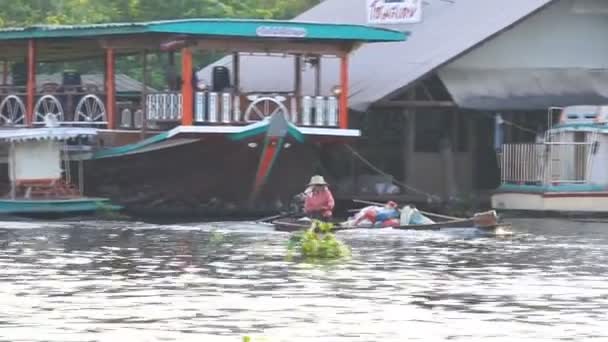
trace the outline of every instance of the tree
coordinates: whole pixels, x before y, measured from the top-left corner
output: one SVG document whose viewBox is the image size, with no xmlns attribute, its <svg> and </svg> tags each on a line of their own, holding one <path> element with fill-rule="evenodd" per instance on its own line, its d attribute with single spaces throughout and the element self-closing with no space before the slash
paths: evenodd
<svg viewBox="0 0 608 342">
<path fill-rule="evenodd" d="M 142 21 L 200 17 L 215 18 L 219 17 L 240 18 L 286 19 L 294 17 L 302 11 L 317 4 L 320 0 L 175 0 L 171 1 L 161 0 L 107 0 L 103 1 L 95 0 L 0 0 L 0 26 L 24 26 L 38 24 L 73 24 L 98 23 L 116 21 Z"/>
<path fill-rule="evenodd" d="M 320 0 L 150 0 L 0 0 L 0 27 L 18 27 L 47 24 L 57 25 L 62 24 L 76 24 L 145 21 L 185 18 L 250 18 L 273 19 L 290 19 L 306 9 L 318 4 Z M 38 72 L 57 72 L 67 68 L 76 69 L 83 72 L 102 71 L 102 61 L 85 61 L 76 63 L 41 65 Z M 117 70 L 139 80 L 142 79 L 140 55 L 117 60 Z M 166 63 L 165 56 L 153 55 L 149 58 L 152 86 L 159 86 L 164 83 L 161 66 Z M 199 56 L 196 62 L 199 65 L 211 62 L 219 56 Z"/>
</svg>

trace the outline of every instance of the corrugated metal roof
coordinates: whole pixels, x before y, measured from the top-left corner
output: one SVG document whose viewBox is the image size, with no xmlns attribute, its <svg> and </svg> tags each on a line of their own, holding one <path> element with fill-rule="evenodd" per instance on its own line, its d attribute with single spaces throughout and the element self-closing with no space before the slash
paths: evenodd
<svg viewBox="0 0 608 342">
<path fill-rule="evenodd" d="M 369 105 L 390 95 L 395 94 L 425 75 L 460 55 L 554 0 L 511 0 L 507 2 L 503 0 L 424 0 L 423 21 L 418 24 L 410 24 L 390 27 L 399 30 L 409 30 L 411 35 L 406 42 L 376 44 L 362 47 L 352 54 L 350 66 L 350 107 L 359 110 L 365 110 Z M 242 57 L 241 66 L 241 82 L 245 91 L 273 90 L 278 91 L 292 91 L 294 78 L 285 76 L 293 74 L 293 61 L 286 59 L 282 61 L 268 57 Z M 327 0 L 299 16 L 295 20 L 311 20 L 323 22 L 342 22 L 360 24 L 366 23 L 366 0 Z M 325 93 L 338 82 L 339 67 L 336 60 L 323 59 L 323 86 Z M 304 91 L 311 94 L 314 88 L 313 71 L 309 69 L 303 77 Z M 231 57 L 220 60 L 217 64 L 231 66 Z M 210 67 L 201 73 L 204 77 L 209 78 Z"/>
<path fill-rule="evenodd" d="M 159 33 L 207 36 L 221 36 L 264 39 L 269 40 L 280 38 L 285 39 L 284 35 L 280 37 L 276 33 L 262 34 L 260 29 L 276 28 L 301 30 L 296 34 L 287 38 L 305 41 L 316 40 L 369 41 L 401 41 L 407 38 L 405 33 L 355 24 L 336 24 L 331 22 L 293 21 L 219 19 L 184 19 L 179 20 L 145 22 L 92 24 L 67 26 L 69 25 L 41 25 L 22 28 L 9 28 L 0 30 L 0 41 L 5 40 L 40 38 L 66 38 L 89 37 L 134 34 Z"/>
<path fill-rule="evenodd" d="M 543 109 L 553 106 L 567 106 L 577 103 L 593 105 L 602 105 L 608 103 L 608 70 L 592 70 L 579 68 L 559 69 L 555 68 L 545 69 L 532 68 L 528 69 L 502 69 L 490 70 L 486 69 L 476 70 L 471 69 L 461 70 L 448 68 L 441 71 L 440 76 L 445 83 L 449 85 L 449 90 L 456 103 L 461 107 L 485 110 L 496 110 L 507 109 L 516 110 Z"/>
</svg>

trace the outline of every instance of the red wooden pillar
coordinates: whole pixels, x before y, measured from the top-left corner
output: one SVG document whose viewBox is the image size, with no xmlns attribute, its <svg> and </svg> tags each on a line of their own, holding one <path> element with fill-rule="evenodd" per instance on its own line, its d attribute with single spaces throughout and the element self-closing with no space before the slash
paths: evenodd
<svg viewBox="0 0 608 342">
<path fill-rule="evenodd" d="M 181 53 L 182 55 L 182 119 L 182 125 L 189 126 L 193 124 L 194 103 L 193 84 L 193 72 L 192 51 L 188 48 L 183 48 Z"/>
<path fill-rule="evenodd" d="M 348 98 L 349 90 L 348 92 L 349 82 L 349 65 L 348 54 L 344 54 L 341 58 L 340 69 L 340 85 L 341 89 L 339 103 L 339 127 L 342 129 L 348 129 Z"/>
<path fill-rule="evenodd" d="M 107 129 L 114 129 L 116 124 L 116 100 L 115 77 L 115 54 L 113 48 L 107 48 L 106 53 L 105 68 L 106 66 L 105 75 L 106 106 L 107 118 Z"/>
<path fill-rule="evenodd" d="M 36 44 L 35 40 L 31 39 L 28 41 L 27 62 L 27 67 L 26 104 L 26 108 L 25 125 L 31 126 L 33 122 L 34 106 L 35 97 L 36 93 Z"/>
</svg>

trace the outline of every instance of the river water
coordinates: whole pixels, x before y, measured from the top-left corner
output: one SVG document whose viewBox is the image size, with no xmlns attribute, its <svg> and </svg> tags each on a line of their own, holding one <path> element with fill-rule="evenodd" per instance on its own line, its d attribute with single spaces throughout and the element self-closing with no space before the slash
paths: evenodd
<svg viewBox="0 0 608 342">
<path fill-rule="evenodd" d="M 332 265 L 313 265 L 285 259 L 289 236 L 252 223 L 230 223 L 163 225 L 128 222 L 87 221 L 83 222 L 2 222 L 0 232 L 0 341 L 142 341 L 240 341 L 246 335 L 266 341 L 427 341 L 442 340 L 463 341 L 513 341 L 608 340 L 608 223 L 585 223 L 563 220 L 515 220 L 514 235 L 507 237 L 484 236 L 471 229 L 448 232 L 409 232 L 386 229 L 339 232 L 338 236 L 352 248 L 351 260 Z"/>
</svg>

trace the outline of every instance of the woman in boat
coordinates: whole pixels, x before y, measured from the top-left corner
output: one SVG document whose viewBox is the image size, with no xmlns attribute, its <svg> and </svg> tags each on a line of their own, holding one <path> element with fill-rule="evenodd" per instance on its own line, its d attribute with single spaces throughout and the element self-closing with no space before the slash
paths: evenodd
<svg viewBox="0 0 608 342">
<path fill-rule="evenodd" d="M 333 196 L 327 184 L 322 176 L 316 175 L 311 178 L 311 179 L 304 193 L 304 212 L 311 218 L 325 220 L 331 219 L 332 215 L 332 211 L 334 208 L 335 204 Z"/>
</svg>

